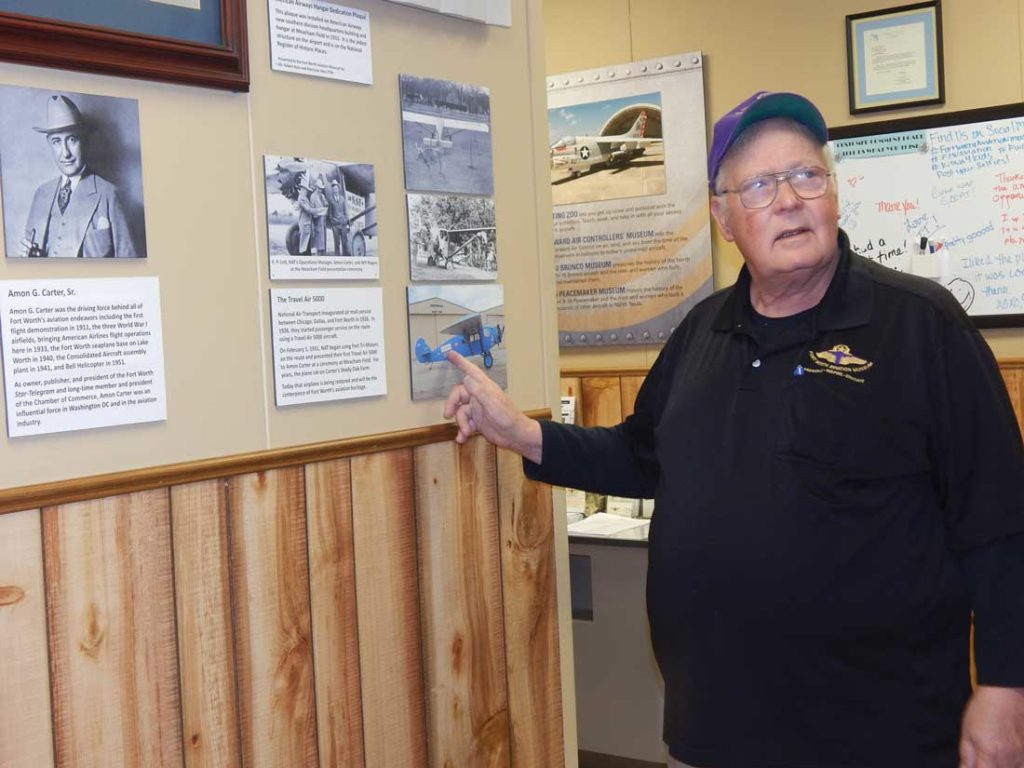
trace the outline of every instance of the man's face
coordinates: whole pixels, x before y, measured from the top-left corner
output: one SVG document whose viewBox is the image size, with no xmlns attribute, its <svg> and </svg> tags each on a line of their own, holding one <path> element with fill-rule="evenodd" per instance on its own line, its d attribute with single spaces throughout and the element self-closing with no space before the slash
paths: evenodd
<svg viewBox="0 0 1024 768">
<path fill-rule="evenodd" d="M 800 282 L 815 272 L 831 269 L 838 255 L 837 243 L 839 210 L 835 185 L 831 179 L 823 197 L 807 200 L 798 197 L 787 181 L 779 181 L 776 199 L 764 209 L 746 209 L 736 193 L 712 197 L 711 208 L 724 239 L 736 243 L 755 281 L 777 282 L 792 278 Z M 768 120 L 749 143 L 730 154 L 723 165 L 723 189 L 737 189 L 746 179 L 763 174 L 778 173 L 802 167 L 825 165 L 821 150 L 811 139 L 793 130 L 792 126 L 780 120 Z"/>
<path fill-rule="evenodd" d="M 74 176 L 80 174 L 84 167 L 83 149 L 80 135 L 72 131 L 61 131 L 48 134 L 47 141 L 54 155 L 55 162 L 60 172 L 66 176 Z"/>
</svg>

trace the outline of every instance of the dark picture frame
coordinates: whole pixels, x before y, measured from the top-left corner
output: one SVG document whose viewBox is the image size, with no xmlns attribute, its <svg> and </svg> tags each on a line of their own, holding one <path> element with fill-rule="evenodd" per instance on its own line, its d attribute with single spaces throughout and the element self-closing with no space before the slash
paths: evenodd
<svg viewBox="0 0 1024 768">
<path fill-rule="evenodd" d="M 886 9 L 846 15 L 846 26 L 849 106 L 851 115 L 903 108 L 945 104 L 945 91 L 941 11 L 941 0 L 928 1 Z M 907 49 L 917 31 L 916 25 L 920 25 L 924 35 L 923 47 L 917 52 Z M 887 34 L 891 40 L 887 43 L 884 38 Z"/>
<path fill-rule="evenodd" d="M 183 38 L 138 33 L 110 27 L 22 14 L 0 10 L 0 59 L 26 64 L 237 91 L 249 91 L 249 75 L 245 0 L 220 0 L 220 44 L 206 44 Z"/>
</svg>

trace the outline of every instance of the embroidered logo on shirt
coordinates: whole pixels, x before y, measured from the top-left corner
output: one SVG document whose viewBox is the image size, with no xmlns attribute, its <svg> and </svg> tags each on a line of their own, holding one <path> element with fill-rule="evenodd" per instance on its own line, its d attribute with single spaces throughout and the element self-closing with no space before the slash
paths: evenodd
<svg viewBox="0 0 1024 768">
<path fill-rule="evenodd" d="M 836 344 L 831 349 L 820 351 L 809 351 L 810 364 L 802 370 L 807 374 L 827 373 L 841 377 L 857 383 L 864 383 L 865 379 L 854 375 L 865 372 L 872 367 L 873 363 L 852 353 L 849 346 L 844 344 Z"/>
</svg>

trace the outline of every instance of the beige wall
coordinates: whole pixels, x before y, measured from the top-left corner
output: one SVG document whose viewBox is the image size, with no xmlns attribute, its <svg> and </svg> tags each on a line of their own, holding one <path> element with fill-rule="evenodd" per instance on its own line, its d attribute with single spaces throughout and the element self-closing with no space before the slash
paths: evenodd
<svg viewBox="0 0 1024 768">
<path fill-rule="evenodd" d="M 770 3 L 743 0 L 544 0 L 545 44 L 549 75 L 694 50 L 704 52 L 706 106 L 709 128 L 714 118 L 756 90 L 793 90 L 809 96 L 821 109 L 829 125 L 842 125 L 880 117 L 853 118 L 848 111 L 846 66 L 845 15 L 896 5 L 882 0 L 834 0 L 830 2 L 779 0 Z M 940 109 L 884 112 L 885 118 L 978 108 L 1024 100 L 1024 61 L 1022 57 L 1024 0 L 947 0 L 942 4 L 946 92 L 947 105 Z M 646 366 L 653 362 L 659 347 L 617 348 L 607 351 L 570 350 L 561 355 L 562 368 L 592 368 Z M 738 250 L 714 234 L 715 287 L 732 283 L 741 263 Z M 1024 356 L 1024 332 L 1015 329 L 984 332 L 998 357 Z"/>
<path fill-rule="evenodd" d="M 0 434 L 0 490 L 204 458 L 408 429 L 441 422 L 441 401 L 411 402 L 405 289 L 409 271 L 398 83 L 399 73 L 459 80 L 490 88 L 499 271 L 504 290 L 510 392 L 524 410 L 547 407 L 558 399 L 548 173 L 544 150 L 546 131 L 541 0 L 512 0 L 512 27 L 490 27 L 378 0 L 344 0 L 345 5 L 370 11 L 374 85 L 370 87 L 270 71 L 267 0 L 247 0 L 252 91 L 242 94 L 0 63 L 0 83 L 139 99 L 149 259 L 136 262 L 74 263 L 0 259 L 0 280 L 56 278 L 155 276 L 160 277 L 168 416 L 165 422 L 11 440 Z M 263 153 L 373 163 L 376 175 L 381 267 L 379 281 L 354 283 L 383 287 L 388 396 L 278 409 L 274 403 L 268 292 L 271 287 L 342 286 L 340 282 L 269 281 L 262 162 Z M 575 727 L 564 515 L 554 515 L 566 761 L 575 766 Z"/>
<path fill-rule="evenodd" d="M 0 489 L 188 460 L 411 428 L 441 422 L 441 402 L 411 402 L 405 288 L 410 279 L 398 88 L 398 73 L 454 79 L 491 88 L 495 191 L 500 281 L 505 287 L 511 391 L 524 409 L 546 406 L 556 394 L 555 352 L 544 348 L 544 311 L 553 311 L 553 290 L 540 288 L 550 267 L 550 238 L 542 160 L 535 148 L 543 120 L 543 72 L 539 5 L 531 0 L 514 0 L 512 28 L 491 27 L 378 0 L 346 0 L 346 4 L 370 11 L 374 83 L 372 87 L 270 71 L 267 0 L 248 0 L 251 92 L 239 94 L 0 63 L 0 83 L 128 97 L 139 101 L 149 259 L 131 263 L 63 263 L 0 259 L 0 279 L 156 276 L 160 278 L 167 387 L 167 422 L 19 439 L 0 438 Z M 372 163 L 375 167 L 380 234 L 381 280 L 356 283 L 383 287 L 388 396 L 278 409 L 274 403 L 268 292 L 271 287 L 344 286 L 342 282 L 269 281 L 262 164 L 263 153 Z M 551 297 L 538 311 L 538 295 Z"/>
</svg>

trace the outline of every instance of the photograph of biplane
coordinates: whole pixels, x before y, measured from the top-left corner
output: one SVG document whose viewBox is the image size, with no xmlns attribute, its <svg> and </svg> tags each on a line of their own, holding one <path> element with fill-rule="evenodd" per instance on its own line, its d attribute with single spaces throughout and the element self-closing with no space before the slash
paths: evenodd
<svg viewBox="0 0 1024 768">
<path fill-rule="evenodd" d="M 506 329 L 503 304 L 503 286 L 495 284 L 482 285 L 439 285 L 409 286 L 407 290 L 412 400 L 444 398 L 452 386 L 460 380 L 461 374 L 447 360 L 448 350 L 455 350 L 479 366 L 502 388 L 507 388 L 507 360 L 505 347 Z"/>
<path fill-rule="evenodd" d="M 553 204 L 558 205 L 639 196 L 664 194 L 666 185 L 661 93 L 654 92 L 645 94 L 548 109 L 550 167 Z"/>
<path fill-rule="evenodd" d="M 405 176 L 405 185 L 408 190 L 463 193 L 493 195 L 493 170 L 490 125 L 490 97 L 488 88 L 438 79 L 400 75 L 400 92 Z"/>
<path fill-rule="evenodd" d="M 373 165 L 291 156 L 264 155 L 268 237 L 272 279 L 303 278 L 317 279 L 360 278 L 376 278 L 378 274 L 378 236 L 374 172 Z"/>
<path fill-rule="evenodd" d="M 415 281 L 439 281 L 468 280 L 489 281 L 497 279 L 497 251 L 494 198 L 441 194 L 410 193 L 407 197 L 409 224 L 409 239 L 411 278 Z"/>
</svg>

